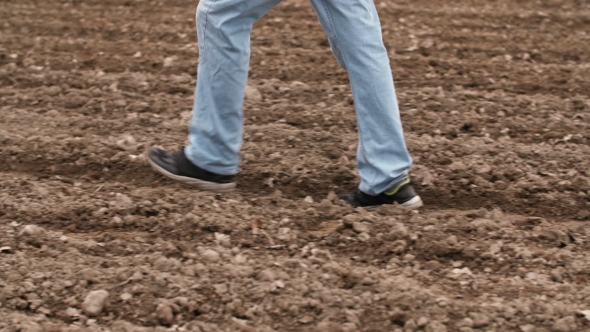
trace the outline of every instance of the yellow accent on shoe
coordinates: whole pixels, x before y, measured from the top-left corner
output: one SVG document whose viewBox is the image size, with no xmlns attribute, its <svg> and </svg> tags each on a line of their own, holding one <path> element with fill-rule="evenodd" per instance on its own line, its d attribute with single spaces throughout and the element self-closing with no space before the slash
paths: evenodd
<svg viewBox="0 0 590 332">
<path fill-rule="evenodd" d="M 388 192 L 384 192 L 385 195 L 392 196 L 398 193 L 398 192 L 401 188 L 403 186 L 410 183 L 411 182 L 409 178 L 407 178 L 407 179 L 403 181 L 392 190 Z"/>
</svg>

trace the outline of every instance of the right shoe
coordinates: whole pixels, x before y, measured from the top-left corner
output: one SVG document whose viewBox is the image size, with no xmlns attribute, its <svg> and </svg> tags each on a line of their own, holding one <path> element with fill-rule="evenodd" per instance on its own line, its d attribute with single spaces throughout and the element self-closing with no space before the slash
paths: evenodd
<svg viewBox="0 0 590 332">
<path fill-rule="evenodd" d="M 197 189 L 221 193 L 233 191 L 236 186 L 234 179 L 234 175 L 220 175 L 205 170 L 191 163 L 185 156 L 184 151 L 172 152 L 157 148 L 152 148 L 147 151 L 146 156 L 148 161 L 154 170 L 173 180 L 196 187 Z"/>
<path fill-rule="evenodd" d="M 376 196 L 367 194 L 358 189 L 350 194 L 342 195 L 338 197 L 353 207 L 362 207 L 368 210 L 376 210 L 379 206 L 387 204 L 399 204 L 402 208 L 410 210 L 418 209 L 424 205 L 419 195 L 417 195 L 411 183 L 410 179 L 405 179 L 394 184 L 391 188 Z"/>
</svg>

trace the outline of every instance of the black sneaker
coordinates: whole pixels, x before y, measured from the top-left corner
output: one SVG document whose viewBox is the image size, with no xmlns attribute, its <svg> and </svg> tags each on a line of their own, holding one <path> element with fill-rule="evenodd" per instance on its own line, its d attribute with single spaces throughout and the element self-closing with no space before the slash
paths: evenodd
<svg viewBox="0 0 590 332">
<path fill-rule="evenodd" d="M 170 152 L 157 148 L 152 148 L 147 151 L 147 158 L 151 166 L 158 172 L 176 181 L 194 186 L 201 190 L 217 192 L 228 192 L 233 190 L 236 186 L 233 175 L 220 175 L 209 172 L 191 163 L 185 156 L 184 151 Z"/>
<path fill-rule="evenodd" d="M 397 183 L 389 189 L 382 193 L 376 196 L 369 195 L 357 189 L 353 193 L 346 195 L 341 195 L 338 197 L 353 207 L 363 207 L 369 210 L 376 210 L 380 205 L 389 204 L 397 204 L 406 209 L 412 210 L 423 206 L 423 202 L 413 189 L 410 179 L 406 179 Z"/>
</svg>

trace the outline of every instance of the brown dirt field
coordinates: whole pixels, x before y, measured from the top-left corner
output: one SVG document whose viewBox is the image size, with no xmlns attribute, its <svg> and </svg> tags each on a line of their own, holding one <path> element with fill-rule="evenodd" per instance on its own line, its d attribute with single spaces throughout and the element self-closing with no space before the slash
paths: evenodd
<svg viewBox="0 0 590 332">
<path fill-rule="evenodd" d="M 409 146 L 416 162 L 412 174 L 426 205 L 419 213 L 408 213 L 391 206 L 371 212 L 344 206 L 333 194 L 353 189 L 358 181 L 355 169 L 356 125 L 347 74 L 336 63 L 310 4 L 303 0 L 286 0 L 256 24 L 252 39 L 250 85 L 259 90 L 263 100 L 245 100 L 246 124 L 238 191 L 226 195 L 198 192 L 165 179 L 150 170 L 141 153 L 150 145 L 178 148 L 185 143 L 198 59 L 194 18 L 197 1 L 0 0 L 0 331 L 430 331 L 589 331 L 590 327 L 590 49 L 590 8 L 584 0 L 507 1 L 378 1 Z M 100 290 L 108 291 L 102 310 L 89 311 L 87 295 Z"/>
</svg>

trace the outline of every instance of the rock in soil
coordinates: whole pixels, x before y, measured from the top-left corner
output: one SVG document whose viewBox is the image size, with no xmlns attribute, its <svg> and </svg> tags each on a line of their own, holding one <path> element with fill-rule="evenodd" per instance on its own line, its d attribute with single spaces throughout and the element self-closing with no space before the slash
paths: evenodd
<svg viewBox="0 0 590 332">
<path fill-rule="evenodd" d="M 106 301 L 109 295 L 109 292 L 102 290 L 96 290 L 98 291 L 93 291 L 88 294 L 82 304 L 82 309 L 85 314 L 91 317 L 98 316 L 103 310 Z"/>
</svg>

